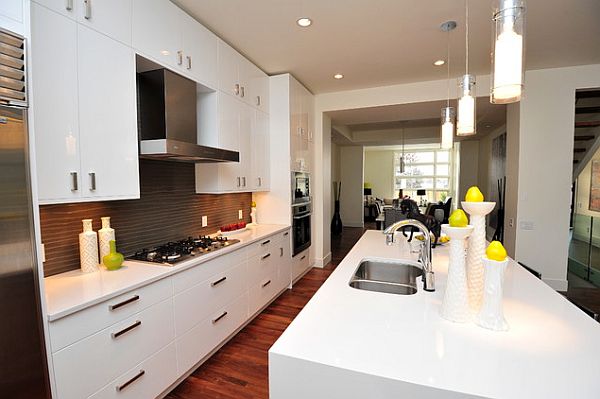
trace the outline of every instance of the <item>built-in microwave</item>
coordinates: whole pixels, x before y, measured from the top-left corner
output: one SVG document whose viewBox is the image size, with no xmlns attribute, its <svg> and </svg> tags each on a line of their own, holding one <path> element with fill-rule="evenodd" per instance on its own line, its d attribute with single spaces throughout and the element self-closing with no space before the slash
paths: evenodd
<svg viewBox="0 0 600 399">
<path fill-rule="evenodd" d="M 291 180 L 292 196 L 292 204 L 298 204 L 310 202 L 310 176 L 308 173 L 300 172 L 292 172 Z"/>
</svg>

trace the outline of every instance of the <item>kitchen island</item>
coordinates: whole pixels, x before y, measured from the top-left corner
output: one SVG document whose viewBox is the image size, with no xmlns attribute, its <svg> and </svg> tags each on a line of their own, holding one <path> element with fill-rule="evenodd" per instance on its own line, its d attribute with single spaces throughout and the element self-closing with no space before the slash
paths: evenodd
<svg viewBox="0 0 600 399">
<path fill-rule="evenodd" d="M 558 293 L 511 260 L 505 277 L 504 296 L 504 312 L 511 329 L 507 332 L 492 332 L 472 323 L 458 324 L 440 318 L 440 309 L 447 279 L 448 247 L 442 246 L 433 249 L 433 265 L 436 281 L 436 292 L 424 292 L 419 277 L 417 294 L 400 295 L 358 290 L 349 286 L 349 282 L 361 260 L 368 258 L 416 259 L 416 254 L 410 252 L 411 245 L 398 233 L 394 246 L 386 246 L 384 235 L 379 231 L 367 231 L 269 351 L 269 379 L 271 399 L 330 398 L 477 398 L 600 398 L 600 325 L 579 310 Z"/>
</svg>

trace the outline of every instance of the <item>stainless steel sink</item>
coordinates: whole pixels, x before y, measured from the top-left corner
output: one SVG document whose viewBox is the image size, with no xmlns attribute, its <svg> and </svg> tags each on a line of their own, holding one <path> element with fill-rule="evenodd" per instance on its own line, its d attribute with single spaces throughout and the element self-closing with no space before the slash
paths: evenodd
<svg viewBox="0 0 600 399">
<path fill-rule="evenodd" d="M 364 290 L 396 294 L 405 295 L 411 295 L 417 293 L 417 287 L 416 282 L 418 277 L 422 275 L 422 270 L 420 266 L 402 261 L 386 260 L 364 259 L 359 265 L 349 283 L 352 288 Z"/>
</svg>

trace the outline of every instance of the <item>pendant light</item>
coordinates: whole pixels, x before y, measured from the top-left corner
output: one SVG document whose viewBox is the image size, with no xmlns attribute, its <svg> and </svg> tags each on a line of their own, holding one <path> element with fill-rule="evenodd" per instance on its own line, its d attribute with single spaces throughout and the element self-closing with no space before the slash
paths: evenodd
<svg viewBox="0 0 600 399">
<path fill-rule="evenodd" d="M 402 151 L 400 159 L 399 168 L 400 175 L 405 173 L 405 149 L 404 142 L 405 144 L 404 137 L 404 128 L 402 128 Z"/>
<path fill-rule="evenodd" d="M 520 101 L 523 89 L 524 43 L 523 38 L 525 21 L 524 17 L 525 11 L 525 0 L 497 0 L 497 6 L 494 11 L 494 38 L 492 60 L 492 80 L 490 102 L 498 104 L 506 104 Z"/>
<path fill-rule="evenodd" d="M 453 145 L 454 125 L 455 109 L 449 105 L 450 95 L 450 49 L 449 32 L 456 28 L 456 21 L 447 21 L 441 25 L 441 30 L 448 33 L 447 50 L 447 82 L 448 86 L 447 93 L 447 102 L 446 107 L 442 108 L 441 113 L 441 149 L 451 149 Z"/>
<path fill-rule="evenodd" d="M 468 0 L 465 0 L 465 43 L 466 47 L 465 54 L 465 74 L 458 80 L 459 93 L 457 123 L 457 136 L 467 136 L 476 134 L 476 111 L 475 76 L 469 74 L 468 68 L 469 54 L 469 13 Z"/>
</svg>

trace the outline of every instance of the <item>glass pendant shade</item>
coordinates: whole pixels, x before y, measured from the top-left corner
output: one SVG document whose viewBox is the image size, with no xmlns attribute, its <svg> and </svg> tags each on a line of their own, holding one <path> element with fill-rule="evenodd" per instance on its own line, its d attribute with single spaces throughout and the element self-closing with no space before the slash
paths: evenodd
<svg viewBox="0 0 600 399">
<path fill-rule="evenodd" d="M 446 107 L 442 108 L 441 115 L 441 149 L 451 149 L 453 146 L 454 122 L 455 112 L 453 107 Z"/>
<path fill-rule="evenodd" d="M 524 31 L 524 15 L 525 11 L 524 0 L 499 0 L 493 19 L 495 25 L 494 30 L 492 62 L 492 84 L 490 102 L 498 104 L 505 104 L 520 101 L 522 95 L 523 87 L 524 43 L 523 37 Z"/>
<path fill-rule="evenodd" d="M 460 78 L 458 83 L 459 89 L 457 124 L 457 136 L 463 136 L 474 135 L 476 132 L 476 108 L 475 77 L 472 75 L 467 74 Z"/>
</svg>

